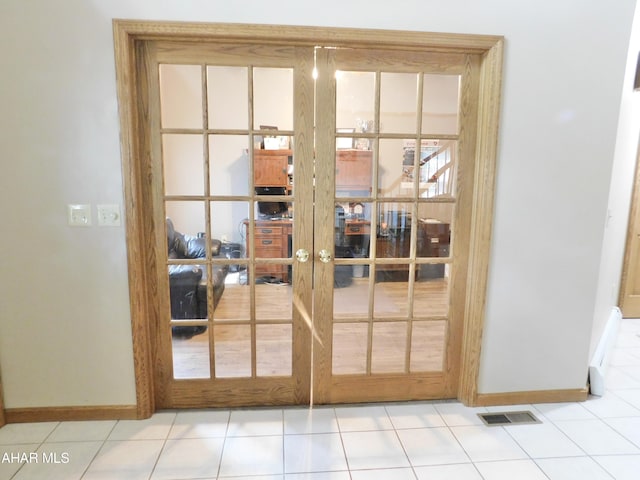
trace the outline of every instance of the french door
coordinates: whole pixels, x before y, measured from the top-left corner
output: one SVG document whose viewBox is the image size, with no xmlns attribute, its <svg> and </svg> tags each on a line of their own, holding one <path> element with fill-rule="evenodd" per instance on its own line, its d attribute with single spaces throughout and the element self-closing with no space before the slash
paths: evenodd
<svg viewBox="0 0 640 480">
<path fill-rule="evenodd" d="M 332 251 L 335 261 L 317 263 L 315 270 L 314 400 L 321 403 L 440 398 L 453 398 L 457 394 L 468 245 L 470 200 L 464 195 L 471 190 L 474 148 L 467 134 L 475 130 L 474 87 L 477 83 L 477 65 L 469 64 L 467 56 L 374 50 L 322 48 L 316 50 L 317 86 L 315 244 Z M 365 182 L 344 178 L 353 161 L 351 147 L 368 165 Z"/>
<path fill-rule="evenodd" d="M 311 290 L 313 261 L 294 263 L 292 251 L 313 251 L 313 48 L 223 44 L 194 48 L 190 45 L 156 48 L 152 70 L 157 73 L 157 98 L 159 115 L 156 162 L 162 174 L 155 218 L 167 227 L 158 229 L 158 244 L 164 245 L 158 279 L 165 296 L 158 328 L 159 345 L 156 383 L 162 386 L 156 401 L 164 407 L 310 403 L 310 389 L 312 317 Z M 204 247 L 202 253 L 189 251 L 190 242 Z"/>
<path fill-rule="evenodd" d="M 224 35 L 194 43 L 177 34 L 175 40 L 161 40 L 155 33 L 129 50 L 135 66 L 131 99 L 131 141 L 132 181 L 126 182 L 130 231 L 138 243 L 130 244 L 131 281 L 143 278 L 153 286 L 132 297 L 135 345 L 142 345 L 136 364 L 152 367 L 151 389 L 138 385 L 139 401 L 148 390 L 156 408 L 328 403 L 460 397 L 461 355 L 477 355 L 480 338 L 466 339 L 464 326 L 470 323 L 479 332 L 488 235 L 491 196 L 477 191 L 484 175 L 491 174 L 491 135 L 481 139 L 477 132 L 483 118 L 494 127 L 489 98 L 480 99 L 500 55 L 484 55 L 481 48 L 419 48 L 379 47 L 385 42 L 353 42 L 349 32 L 315 42 L 297 30 L 293 40 L 280 42 L 269 28 L 254 27 L 237 36 Z M 138 244 L 152 247 L 143 262 L 132 260 Z M 466 368 L 470 400 L 475 390 L 474 368 Z M 483 149 L 486 171 L 479 173 L 477 148 Z M 252 33 L 259 32 L 270 41 L 251 41 Z M 142 316 L 148 319 L 147 328 L 135 328 Z M 486 51 L 497 39 L 482 39 Z M 471 294 L 471 278 L 481 281 Z"/>
</svg>

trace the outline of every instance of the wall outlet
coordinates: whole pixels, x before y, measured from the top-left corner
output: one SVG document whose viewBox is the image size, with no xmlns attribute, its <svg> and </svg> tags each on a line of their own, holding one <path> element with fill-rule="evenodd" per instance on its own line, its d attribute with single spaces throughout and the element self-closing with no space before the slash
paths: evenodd
<svg viewBox="0 0 640 480">
<path fill-rule="evenodd" d="M 87 204 L 67 204 L 68 220 L 68 225 L 73 226 L 91 226 L 92 222 L 91 213 L 91 205 Z"/>
<path fill-rule="evenodd" d="M 107 205 L 97 205 L 98 223 L 99 226 L 121 226 L 121 219 L 120 206 L 116 204 L 109 204 Z"/>
</svg>

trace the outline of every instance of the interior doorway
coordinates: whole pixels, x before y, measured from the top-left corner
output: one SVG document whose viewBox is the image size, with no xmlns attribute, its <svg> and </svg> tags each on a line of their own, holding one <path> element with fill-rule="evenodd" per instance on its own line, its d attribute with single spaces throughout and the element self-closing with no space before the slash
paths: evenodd
<svg viewBox="0 0 640 480">
<path fill-rule="evenodd" d="M 640 317 L 640 266 L 639 258 L 640 252 L 640 172 L 637 167 L 640 156 L 640 149 L 636 157 L 636 168 L 633 192 L 631 202 L 624 260 L 622 273 L 619 303 L 624 318 L 636 318 Z"/>
<path fill-rule="evenodd" d="M 267 27 L 162 25 L 163 34 L 149 36 L 150 24 L 116 23 L 120 95 L 123 122 L 130 265 L 139 410 L 142 417 L 156 408 L 351 402 L 455 397 L 474 403 L 493 192 L 492 187 L 502 40 L 496 37 L 455 37 L 407 33 L 404 44 L 391 32 L 304 29 L 283 27 L 277 33 Z M 192 98 L 166 86 L 178 81 L 200 93 Z M 135 257 L 136 248 L 148 248 L 143 259 Z M 185 37 L 187 31 L 201 39 L 196 43 Z M 438 108 L 435 103 L 444 96 L 450 99 Z M 236 239 L 232 224 L 242 232 Z"/>
</svg>

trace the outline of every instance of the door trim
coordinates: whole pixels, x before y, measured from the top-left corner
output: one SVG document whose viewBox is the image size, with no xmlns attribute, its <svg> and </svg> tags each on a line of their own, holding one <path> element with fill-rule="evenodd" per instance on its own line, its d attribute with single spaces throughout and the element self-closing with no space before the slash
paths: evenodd
<svg viewBox="0 0 640 480">
<path fill-rule="evenodd" d="M 150 141 L 142 135 L 150 106 L 145 89 L 138 86 L 147 71 L 145 50 L 147 41 L 166 40 L 194 43 L 207 41 L 230 42 L 244 41 L 285 45 L 314 46 L 320 44 L 359 48 L 395 49 L 475 54 L 480 57 L 480 73 L 477 144 L 476 149 L 472 215 L 469 245 L 468 285 L 466 295 L 458 399 L 466 405 L 475 405 L 479 398 L 477 385 L 484 320 L 493 211 L 504 39 L 500 36 L 471 35 L 399 31 L 265 25 L 187 23 L 138 21 L 115 19 L 113 23 L 117 86 L 121 132 L 121 149 L 124 187 L 127 248 L 137 410 L 137 418 L 147 418 L 155 412 L 154 347 L 157 343 L 152 326 L 160 319 L 158 290 L 156 284 L 155 229 L 162 226 L 155 226 L 145 201 L 151 194 L 149 180 L 151 168 Z"/>
<path fill-rule="evenodd" d="M 638 166 L 640 158 L 640 142 L 636 155 L 636 164 L 634 176 L 634 182 L 625 243 L 625 251 L 621 276 L 621 283 L 619 295 L 619 304 L 624 318 L 633 318 L 637 317 L 640 310 L 640 297 L 637 292 L 638 274 L 637 264 L 640 229 L 640 170 Z"/>
<path fill-rule="evenodd" d="M 0 427 L 4 426 L 6 423 L 3 394 L 1 377 L 0 379 Z"/>
</svg>

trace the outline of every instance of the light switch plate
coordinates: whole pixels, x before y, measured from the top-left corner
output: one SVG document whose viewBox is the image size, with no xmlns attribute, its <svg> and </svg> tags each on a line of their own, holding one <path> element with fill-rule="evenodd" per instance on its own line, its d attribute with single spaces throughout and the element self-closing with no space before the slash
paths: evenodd
<svg viewBox="0 0 640 480">
<path fill-rule="evenodd" d="M 102 205 L 97 205 L 98 225 L 101 226 L 121 226 L 121 217 L 120 206 L 117 204 L 104 204 Z"/>
<path fill-rule="evenodd" d="M 80 226 L 84 227 L 91 226 L 92 222 L 91 213 L 91 205 L 87 204 L 67 204 L 68 216 L 68 224 L 71 226 Z"/>
</svg>

